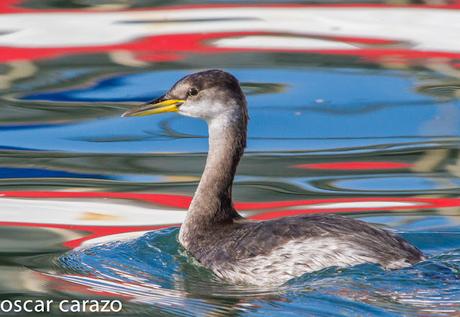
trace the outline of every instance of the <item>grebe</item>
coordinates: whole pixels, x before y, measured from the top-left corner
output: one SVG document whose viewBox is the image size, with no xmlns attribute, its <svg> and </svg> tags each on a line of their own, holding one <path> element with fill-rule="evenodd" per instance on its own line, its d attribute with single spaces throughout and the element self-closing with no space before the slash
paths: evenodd
<svg viewBox="0 0 460 317">
<path fill-rule="evenodd" d="M 234 208 L 232 202 L 232 185 L 236 169 L 245 149 L 248 117 L 246 99 L 236 78 L 229 73 L 219 70 L 209 70 L 189 75 L 181 79 L 163 96 L 144 106 L 125 112 L 122 116 L 142 116 L 167 112 L 177 112 L 182 115 L 204 119 L 208 122 L 209 136 L 209 150 L 204 171 L 179 234 L 179 242 L 199 263 L 211 270 L 219 277 L 232 283 L 263 285 L 279 285 L 297 276 L 332 266 L 343 267 L 366 263 L 376 263 L 387 269 L 394 269 L 406 267 L 423 259 L 423 253 L 397 235 L 366 223 L 346 217 L 331 215 L 307 215 L 287 217 L 264 221 L 253 221 L 243 218 Z"/>
</svg>

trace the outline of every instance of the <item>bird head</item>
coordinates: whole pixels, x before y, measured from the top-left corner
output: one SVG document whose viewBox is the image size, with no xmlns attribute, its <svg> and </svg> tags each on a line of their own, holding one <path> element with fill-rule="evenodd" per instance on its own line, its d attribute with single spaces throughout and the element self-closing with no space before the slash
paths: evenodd
<svg viewBox="0 0 460 317">
<path fill-rule="evenodd" d="M 184 77 L 174 84 L 170 90 L 162 96 L 140 107 L 125 112 L 122 116 L 126 117 L 139 116 L 144 116 L 168 112 L 175 112 L 187 116 L 200 118 L 209 121 L 226 114 L 233 115 L 242 114 L 246 117 L 246 101 L 237 79 L 232 75 L 226 72 L 219 70 L 208 70 L 189 75 Z"/>
</svg>

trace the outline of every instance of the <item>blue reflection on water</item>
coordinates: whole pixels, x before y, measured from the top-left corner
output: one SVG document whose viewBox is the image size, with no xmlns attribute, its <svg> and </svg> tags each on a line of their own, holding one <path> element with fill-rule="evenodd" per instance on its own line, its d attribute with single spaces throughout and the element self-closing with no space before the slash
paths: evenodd
<svg viewBox="0 0 460 317">
<path fill-rule="evenodd" d="M 339 180 L 335 182 L 336 186 L 343 189 L 349 189 L 361 191 L 378 191 L 382 192 L 401 191 L 399 192 L 408 190 L 413 191 L 419 191 L 447 189 L 458 189 L 460 186 L 460 179 L 451 177 L 452 178 L 444 178 L 435 176 L 435 177 L 427 175 L 428 176 L 406 176 L 378 177 L 360 178 L 348 180 Z"/>
<path fill-rule="evenodd" d="M 259 82 L 283 84 L 285 91 L 249 96 L 251 119 L 249 129 L 249 151 L 327 149 L 390 143 L 384 138 L 391 138 L 393 144 L 416 141 L 426 141 L 434 137 L 457 136 L 460 132 L 460 124 L 455 124 L 455 117 L 457 101 L 447 101 L 441 102 L 434 97 L 425 96 L 412 91 L 417 79 L 401 72 L 392 71 L 366 72 L 337 70 L 326 73 L 312 69 L 288 70 L 230 69 L 243 82 Z M 206 126 L 202 121 L 171 114 L 145 118 L 131 118 L 105 117 L 95 120 L 53 127 L 36 127 L 12 131 L 0 131 L 1 146 L 12 146 L 38 149 L 92 152 L 136 152 L 151 151 L 204 152 L 207 147 L 207 141 L 200 138 L 182 138 L 181 136 L 206 136 Z M 167 90 L 173 82 L 188 72 L 182 71 L 163 71 L 121 76 L 104 80 L 89 88 L 27 95 L 24 99 L 35 100 L 48 99 L 54 101 L 122 101 L 147 100 Z M 179 135 L 174 137 L 164 131 L 165 124 Z M 444 112 L 439 109 L 450 110 Z"/>
<path fill-rule="evenodd" d="M 290 70 L 282 69 L 248 69 L 228 69 L 243 83 L 279 83 L 284 84 L 289 93 L 273 94 L 267 93 L 252 97 L 253 107 L 300 106 L 314 105 L 315 101 L 320 103 L 324 102 L 335 107 L 342 105 L 350 106 L 365 104 L 371 107 L 373 103 L 381 104 L 407 103 L 433 101 L 431 98 L 412 92 L 414 78 L 411 74 L 400 71 L 381 70 L 377 72 L 348 69 L 330 69 L 326 72 L 315 69 Z M 20 99 L 33 100 L 66 101 L 87 101 L 91 102 L 112 101 L 144 101 L 167 90 L 178 80 L 182 77 L 197 70 L 170 70 L 143 73 L 127 74 L 103 80 L 88 87 L 55 92 L 38 93 L 26 95 Z M 342 109 L 346 111 L 351 109 Z"/>
<path fill-rule="evenodd" d="M 75 173 L 64 171 L 44 169 L 34 168 L 14 168 L 4 167 L 0 166 L 0 178 L 40 178 L 48 177 L 59 178 L 66 178 L 70 177 L 77 178 L 87 178 L 108 179 L 113 178 L 109 176 L 104 176 L 95 174 Z"/>
</svg>

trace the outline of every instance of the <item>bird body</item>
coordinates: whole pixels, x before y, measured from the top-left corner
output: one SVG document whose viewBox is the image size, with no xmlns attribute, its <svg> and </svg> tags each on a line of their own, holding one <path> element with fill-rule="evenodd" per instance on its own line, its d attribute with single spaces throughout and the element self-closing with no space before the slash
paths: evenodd
<svg viewBox="0 0 460 317">
<path fill-rule="evenodd" d="M 330 215 L 318 215 L 287 217 L 263 221 L 252 221 L 244 218 L 234 209 L 232 201 L 232 185 L 237 166 L 246 146 L 246 134 L 248 118 L 246 100 L 237 80 L 234 76 L 219 70 L 209 70 L 187 76 L 178 81 L 166 94 L 147 105 L 127 112 L 124 116 L 137 116 L 173 111 L 188 116 L 201 118 L 207 121 L 209 132 L 209 150 L 204 171 L 179 234 L 179 242 L 199 263 L 210 269 L 219 277 L 233 283 L 264 285 L 278 285 L 302 274 L 333 266 L 344 267 L 364 263 L 375 263 L 389 269 L 406 267 L 423 259 L 423 253 L 397 235 L 361 221 L 346 217 Z"/>
<path fill-rule="evenodd" d="M 365 263 L 381 264 L 385 269 L 395 269 L 409 266 L 421 260 L 421 252 L 397 235 L 355 219 L 333 215 L 304 215 L 261 221 L 249 221 L 242 219 L 226 224 L 215 225 L 204 231 L 195 231 L 180 243 L 203 265 L 209 268 L 218 276 L 232 283 L 262 285 L 278 285 L 303 274 L 323 269 L 331 266 L 344 267 Z"/>
</svg>

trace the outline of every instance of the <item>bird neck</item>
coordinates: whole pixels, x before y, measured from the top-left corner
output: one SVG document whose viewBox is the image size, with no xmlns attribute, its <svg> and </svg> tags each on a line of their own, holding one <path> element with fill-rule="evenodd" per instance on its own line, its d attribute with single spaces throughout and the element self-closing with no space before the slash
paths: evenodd
<svg viewBox="0 0 460 317">
<path fill-rule="evenodd" d="M 230 223 L 234 218 L 241 218 L 234 208 L 232 202 L 232 185 L 237 166 L 243 153 L 246 142 L 247 116 L 243 113 L 228 113 L 208 121 L 209 141 L 209 149 L 204 171 L 197 189 L 194 195 L 184 223 L 181 228 L 180 239 L 183 245 L 186 234 L 192 232 L 197 232 L 208 226 L 225 223 Z"/>
</svg>

